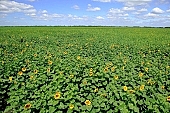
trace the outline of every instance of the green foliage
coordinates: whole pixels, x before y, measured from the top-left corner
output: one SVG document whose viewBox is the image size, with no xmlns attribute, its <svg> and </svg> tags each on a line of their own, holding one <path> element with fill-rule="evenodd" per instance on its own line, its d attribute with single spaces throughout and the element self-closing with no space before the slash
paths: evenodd
<svg viewBox="0 0 170 113">
<path fill-rule="evenodd" d="M 169 29 L 151 28 L 122 28 L 100 27 L 18 27 L 0 27 L 0 96 L 0 111 L 4 111 L 5 113 L 12 112 L 24 113 L 37 112 L 43 113 L 47 112 L 51 113 L 56 112 L 56 113 L 65 112 L 69 113 L 76 112 L 91 112 L 89 113 L 105 112 L 110 113 L 115 112 L 128 113 L 165 112 L 169 112 L 170 108 L 170 53 L 170 40 Z"/>
</svg>

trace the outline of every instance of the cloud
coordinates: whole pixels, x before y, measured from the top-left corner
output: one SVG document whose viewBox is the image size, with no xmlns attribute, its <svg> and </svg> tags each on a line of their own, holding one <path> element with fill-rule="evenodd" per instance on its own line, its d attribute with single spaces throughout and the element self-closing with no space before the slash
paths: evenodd
<svg viewBox="0 0 170 113">
<path fill-rule="evenodd" d="M 80 9 L 78 5 L 73 5 L 75 6 L 72 6 L 73 9 Z"/>
<path fill-rule="evenodd" d="M 169 13 L 170 13 L 170 9 L 169 9 L 167 10 L 165 11 Z"/>
<path fill-rule="evenodd" d="M 138 12 L 144 12 L 149 11 L 145 8 L 141 8 L 143 9 L 138 10 Z"/>
<path fill-rule="evenodd" d="M 111 0 L 91 0 L 93 1 L 104 2 L 111 2 Z"/>
<path fill-rule="evenodd" d="M 98 7 L 92 7 L 91 4 L 88 4 L 87 12 L 88 11 L 97 11 L 102 10 Z"/>
<path fill-rule="evenodd" d="M 159 16 L 158 14 L 150 13 L 147 14 L 143 16 L 148 17 L 150 17 L 155 18 Z"/>
<path fill-rule="evenodd" d="M 153 0 L 115 0 L 115 1 L 124 3 L 125 6 L 137 6 L 146 5 Z"/>
<path fill-rule="evenodd" d="M 99 20 L 104 20 L 104 17 L 98 16 L 95 18 Z"/>
<path fill-rule="evenodd" d="M 161 9 L 157 7 L 153 9 L 152 10 L 151 12 L 155 14 L 161 14 L 165 12 Z"/>
<path fill-rule="evenodd" d="M 19 3 L 14 1 L 10 1 L 6 0 L 7 1 L 0 1 L 0 12 L 3 13 L 11 13 L 16 12 L 31 13 L 36 13 L 36 9 L 33 9 L 35 8 L 31 5 L 26 4 L 22 3 Z"/>
<path fill-rule="evenodd" d="M 116 8 L 113 8 L 109 9 L 109 11 L 107 15 L 107 18 L 120 18 L 129 16 L 129 14 L 124 12 L 122 9 L 117 9 L 119 8 L 114 9 Z"/>
<path fill-rule="evenodd" d="M 133 7 L 123 7 L 122 9 L 125 11 L 131 11 L 136 9 Z"/>
</svg>

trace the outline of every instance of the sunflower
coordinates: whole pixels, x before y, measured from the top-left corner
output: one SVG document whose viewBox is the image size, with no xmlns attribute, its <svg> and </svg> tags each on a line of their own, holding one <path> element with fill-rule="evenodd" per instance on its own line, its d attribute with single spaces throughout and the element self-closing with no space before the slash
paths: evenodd
<svg viewBox="0 0 170 113">
<path fill-rule="evenodd" d="M 86 100 L 85 103 L 85 104 L 89 106 L 90 104 L 91 106 L 91 101 L 90 100 Z"/>
<path fill-rule="evenodd" d="M 52 65 L 53 62 L 52 61 L 48 61 L 48 64 L 51 65 Z"/>
<path fill-rule="evenodd" d="M 145 85 L 141 85 L 139 89 L 139 90 L 143 91 L 141 90 L 144 90 Z"/>
<path fill-rule="evenodd" d="M 20 75 L 23 75 L 23 73 L 24 72 L 20 71 L 19 70 L 18 75 L 22 76 Z"/>
<path fill-rule="evenodd" d="M 72 105 L 71 103 L 69 106 L 70 109 L 73 109 L 74 107 L 73 103 Z"/>
<path fill-rule="evenodd" d="M 30 78 L 31 80 L 35 77 L 31 75 Z"/>
<path fill-rule="evenodd" d="M 34 71 L 34 74 L 37 74 L 38 72 L 38 70 L 36 68 Z"/>
<path fill-rule="evenodd" d="M 123 90 L 126 91 L 127 91 L 128 87 L 127 89 L 127 86 L 123 86 Z"/>
<path fill-rule="evenodd" d="M 50 72 L 50 68 L 47 68 L 47 72 Z"/>
<path fill-rule="evenodd" d="M 113 77 L 115 78 L 113 79 L 118 80 L 118 76 L 117 75 Z"/>
<path fill-rule="evenodd" d="M 139 77 L 142 77 L 143 75 L 143 73 L 141 72 L 139 72 Z"/>
<path fill-rule="evenodd" d="M 30 103 L 26 103 L 28 104 L 25 104 L 24 109 L 27 109 L 31 108 L 31 104 Z"/>
<path fill-rule="evenodd" d="M 90 70 L 89 75 L 92 76 L 93 74 L 92 70 L 91 72 Z"/>
<path fill-rule="evenodd" d="M 108 72 L 109 68 L 108 70 L 108 67 L 105 67 L 104 71 L 105 73 Z"/>
<path fill-rule="evenodd" d="M 148 68 L 146 66 L 145 71 L 148 72 Z"/>
<path fill-rule="evenodd" d="M 170 103 L 170 96 L 168 96 L 167 98 L 167 102 L 168 100 Z"/>
<path fill-rule="evenodd" d="M 136 92 L 133 90 L 129 90 L 128 92 L 132 94 L 132 93 Z"/>
<path fill-rule="evenodd" d="M 61 96 L 60 92 L 56 92 L 54 96 L 55 99 L 59 99 Z"/>
<path fill-rule="evenodd" d="M 165 89 L 165 86 L 161 86 L 162 89 Z"/>
<path fill-rule="evenodd" d="M 24 68 L 23 66 L 22 71 L 25 72 L 26 70 L 25 66 Z"/>
<path fill-rule="evenodd" d="M 72 74 L 71 73 L 70 78 L 74 78 L 74 75 Z"/>
<path fill-rule="evenodd" d="M 9 77 L 9 81 L 12 82 L 12 78 L 14 77 Z"/>
<path fill-rule="evenodd" d="M 79 56 L 77 56 L 77 60 L 80 60 L 81 57 Z"/>
<path fill-rule="evenodd" d="M 34 54 L 34 57 L 37 57 L 37 54 Z"/>
<path fill-rule="evenodd" d="M 94 92 L 98 92 L 98 88 L 96 88 L 95 87 Z"/>
</svg>

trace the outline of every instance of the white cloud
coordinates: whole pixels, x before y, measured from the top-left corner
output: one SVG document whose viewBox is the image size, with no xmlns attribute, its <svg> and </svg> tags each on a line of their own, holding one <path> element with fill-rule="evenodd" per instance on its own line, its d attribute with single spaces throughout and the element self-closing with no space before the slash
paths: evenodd
<svg viewBox="0 0 170 113">
<path fill-rule="evenodd" d="M 108 13 L 107 18 L 120 18 L 129 16 L 130 15 L 126 13 L 121 9 L 115 8 L 117 9 L 114 8 L 111 8 Z"/>
<path fill-rule="evenodd" d="M 97 15 L 96 19 L 103 20 L 104 20 L 104 17 L 98 16 Z"/>
<path fill-rule="evenodd" d="M 71 7 L 75 9 L 80 9 L 78 5 L 74 5 L 74 6 Z"/>
<path fill-rule="evenodd" d="M 170 13 L 170 9 L 169 9 L 167 10 L 165 11 L 169 13 Z"/>
<path fill-rule="evenodd" d="M 147 14 L 143 16 L 148 17 L 153 17 L 154 18 L 160 16 L 158 14 L 150 13 Z"/>
<path fill-rule="evenodd" d="M 30 5 L 22 3 L 20 3 L 13 1 L 0 1 L 0 12 L 3 13 L 11 13 L 16 12 L 31 13 L 35 13 L 36 12 L 36 8 L 35 10 L 34 7 Z"/>
<path fill-rule="evenodd" d="M 136 9 L 133 7 L 123 7 L 122 9 L 126 11 L 131 11 Z"/>
<path fill-rule="evenodd" d="M 111 2 L 111 0 L 91 0 L 93 1 L 104 2 Z"/>
<path fill-rule="evenodd" d="M 125 6 L 137 6 L 146 5 L 153 0 L 115 0 L 115 1 L 124 3 Z"/>
<path fill-rule="evenodd" d="M 144 12 L 149 11 L 145 8 L 143 8 L 137 11 L 141 12 Z"/>
<path fill-rule="evenodd" d="M 157 7 L 153 9 L 152 10 L 151 12 L 155 14 L 161 14 L 165 12 L 161 9 Z"/>
<path fill-rule="evenodd" d="M 48 11 L 44 10 L 40 13 L 48 13 L 46 12 Z"/>
<path fill-rule="evenodd" d="M 97 11 L 102 10 L 98 7 L 92 7 L 91 4 L 88 4 L 87 12 L 88 11 Z"/>
</svg>

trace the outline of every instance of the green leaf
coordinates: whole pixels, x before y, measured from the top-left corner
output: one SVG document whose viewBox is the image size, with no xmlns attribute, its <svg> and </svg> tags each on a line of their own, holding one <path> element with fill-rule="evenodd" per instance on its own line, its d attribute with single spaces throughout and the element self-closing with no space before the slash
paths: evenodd
<svg viewBox="0 0 170 113">
<path fill-rule="evenodd" d="M 56 109 L 54 106 L 49 106 L 49 111 L 50 113 L 54 113 Z"/>
</svg>

